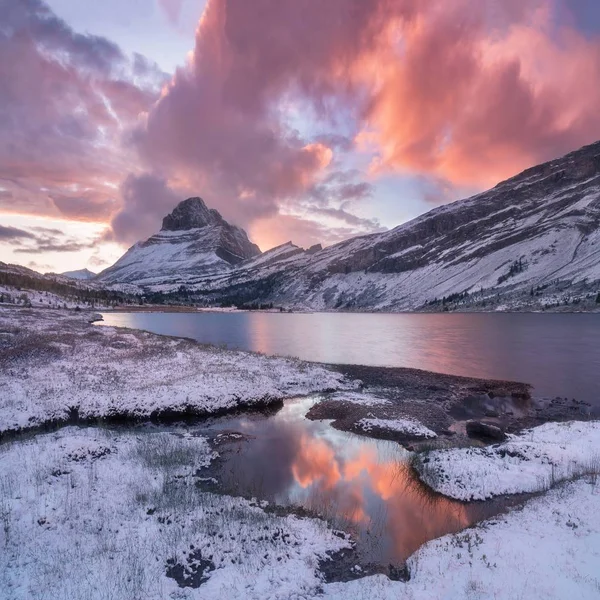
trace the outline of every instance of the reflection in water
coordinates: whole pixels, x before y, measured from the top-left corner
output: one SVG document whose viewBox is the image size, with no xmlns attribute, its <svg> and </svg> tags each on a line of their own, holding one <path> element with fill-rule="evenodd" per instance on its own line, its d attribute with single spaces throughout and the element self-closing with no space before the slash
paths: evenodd
<svg viewBox="0 0 600 600">
<path fill-rule="evenodd" d="M 358 550 L 362 561 L 384 565 L 401 562 L 428 540 L 465 527 L 485 514 L 481 508 L 458 503 L 427 492 L 413 477 L 406 461 L 408 453 L 395 443 L 364 438 L 334 430 L 325 422 L 312 422 L 302 418 L 315 398 L 291 401 L 276 415 L 268 418 L 254 416 L 218 419 L 212 424 L 211 429 L 239 431 L 246 435 L 246 440 L 228 446 L 218 478 L 226 491 L 237 494 L 250 495 L 284 505 L 302 506 L 324 517 L 336 527 L 353 532 L 358 541 Z"/>
<path fill-rule="evenodd" d="M 303 359 L 322 362 L 420 368 L 432 371 L 466 376 L 521 381 L 533 384 L 540 396 L 562 396 L 599 404 L 597 374 L 600 370 L 600 314 L 376 314 L 342 313 L 287 314 L 250 312 L 241 313 L 104 313 L 105 324 L 145 329 L 157 333 L 190 337 L 202 342 L 279 355 L 296 356 Z"/>
</svg>

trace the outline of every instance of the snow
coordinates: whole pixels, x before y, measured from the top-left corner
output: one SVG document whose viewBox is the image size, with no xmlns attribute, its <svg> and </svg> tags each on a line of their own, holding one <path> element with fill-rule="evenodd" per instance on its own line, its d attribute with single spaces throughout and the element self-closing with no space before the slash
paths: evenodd
<svg viewBox="0 0 600 600">
<path fill-rule="evenodd" d="M 512 600 L 517 597 L 538 600 L 570 598 L 597 599 L 600 586 L 600 485 L 592 478 L 566 483 L 516 509 L 472 528 L 428 542 L 409 559 L 410 581 L 394 582 L 383 576 L 372 576 L 345 583 L 323 584 L 317 572 L 318 561 L 349 545 L 347 538 L 335 536 L 323 521 L 265 513 L 264 503 L 202 492 L 205 468 L 216 456 L 206 439 L 188 428 L 159 431 L 153 428 L 131 430 L 66 427 L 60 431 L 0 445 L 0 589 L 10 600 L 33 599 L 73 600 L 81 598 L 123 600 L 131 598 L 209 600 L 222 598 L 367 600 L 440 600 L 454 598 Z M 199 588 L 181 588 L 165 573 L 172 562 L 185 564 L 195 551 L 215 566 Z"/>
<path fill-rule="evenodd" d="M 69 271 L 61 273 L 62 276 L 77 280 L 88 280 L 93 279 L 97 274 L 91 271 L 86 268 L 83 269 Z"/>
<path fill-rule="evenodd" d="M 543 490 L 558 481 L 591 471 L 600 471 L 600 421 L 584 422 L 548 423 L 525 431 L 501 444 L 484 448 L 458 448 L 450 450 L 436 450 L 429 453 L 417 464 L 421 477 L 430 487 L 447 496 L 460 500 L 480 500 L 503 494 L 511 494 Z"/>
<path fill-rule="evenodd" d="M 407 561 L 412 578 L 406 583 L 394 582 L 383 576 L 373 576 L 346 583 L 324 585 L 324 598 L 332 600 L 396 600 L 400 598 L 412 600 L 447 600 L 454 599 L 477 600 L 512 600 L 520 598 L 530 600 L 560 600 L 570 598 L 581 600 L 596 600 L 600 595 L 600 484 L 587 480 L 578 480 L 564 485 L 528 502 L 525 506 L 457 534 L 448 535 L 428 543 Z"/>
<path fill-rule="evenodd" d="M 355 404 L 370 405 L 390 404 L 390 400 L 379 397 L 369 392 L 364 391 L 359 393 L 350 391 L 344 391 L 332 394 L 328 399 L 332 400 L 350 402 Z"/>
<path fill-rule="evenodd" d="M 74 308 L 81 305 L 81 303 L 70 298 L 58 295 L 51 292 L 41 291 L 24 288 L 18 290 L 13 287 L 0 285 L 0 295 L 4 297 L 2 302 L 0 302 L 0 306 L 5 305 L 25 306 L 29 304 L 35 308 L 63 308 L 61 307 Z M 98 309 L 108 307 L 98 303 L 96 305 Z"/>
<path fill-rule="evenodd" d="M 182 231 L 161 231 L 142 243 L 135 244 L 112 266 L 99 274 L 99 280 L 107 284 L 111 284 L 123 282 L 144 285 L 160 284 L 162 282 L 177 282 L 176 289 L 189 277 L 198 278 L 198 273 L 203 275 L 231 269 L 231 265 L 216 254 L 220 236 L 220 229 L 213 226 Z"/>
<path fill-rule="evenodd" d="M 258 502 L 212 494 L 201 490 L 202 472 L 214 456 L 206 439 L 188 432 L 133 431 L 69 427 L 58 432 L 0 446 L 0 597 L 15 600 L 75 600 L 80 598 L 122 600 L 141 598 L 152 600 L 202 598 L 206 600 L 241 597 L 259 600 L 315 597 L 321 582 L 317 572 L 318 562 L 330 553 L 349 546 L 348 538 L 336 536 L 323 521 L 267 514 Z M 215 568 L 203 573 L 209 579 L 198 588 L 180 587 L 173 578 L 167 577 L 167 569 L 175 563 L 193 564 L 193 553 L 198 553 Z"/>
<path fill-rule="evenodd" d="M 357 427 L 367 432 L 372 431 L 374 428 L 422 438 L 433 438 L 438 437 L 436 433 L 415 420 L 409 419 L 392 419 L 370 418 L 363 418 L 356 423 Z"/>
<path fill-rule="evenodd" d="M 293 359 L 273 357 L 200 345 L 190 341 L 103 326 L 94 328 L 87 321 L 91 315 L 64 311 L 0 309 L 0 330 L 4 332 L 1 341 L 6 350 L 0 357 L 0 432 L 35 427 L 51 421 L 65 421 L 76 412 L 83 419 L 124 415 L 132 418 L 145 419 L 165 411 L 182 413 L 205 414 L 261 403 L 270 403 L 284 398 L 329 390 L 353 389 L 359 384 L 323 367 Z"/>
</svg>

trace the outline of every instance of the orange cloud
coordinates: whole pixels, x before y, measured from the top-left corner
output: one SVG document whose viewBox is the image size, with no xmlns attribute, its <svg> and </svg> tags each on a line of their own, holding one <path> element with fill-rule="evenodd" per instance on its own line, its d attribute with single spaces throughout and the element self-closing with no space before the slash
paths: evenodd
<svg viewBox="0 0 600 600">
<path fill-rule="evenodd" d="M 340 470 L 333 451 L 331 447 L 321 440 L 310 438 L 304 434 L 300 440 L 298 452 L 292 467 L 293 476 L 301 487 L 306 488 L 318 481 L 326 489 L 330 489 L 341 480 Z"/>
<path fill-rule="evenodd" d="M 489 21 L 489 2 L 450 1 L 425 3 L 411 21 L 400 19 L 390 22 L 382 43 L 356 61 L 352 76 L 374 91 L 366 112 L 363 128 L 356 141 L 362 144 L 376 142 L 378 157 L 373 166 L 377 170 L 387 169 L 424 173 L 447 179 L 457 184 L 491 185 L 537 162 L 551 158 L 600 137 L 600 120 L 596 108 L 600 101 L 600 42 L 555 21 L 554 3 L 542 0 L 530 4 L 530 10 L 507 11 L 501 24 Z"/>
</svg>

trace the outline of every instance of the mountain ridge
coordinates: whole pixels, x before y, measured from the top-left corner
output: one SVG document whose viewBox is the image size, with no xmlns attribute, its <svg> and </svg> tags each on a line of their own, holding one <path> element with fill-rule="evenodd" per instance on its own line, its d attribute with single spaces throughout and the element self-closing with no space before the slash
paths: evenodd
<svg viewBox="0 0 600 600">
<path fill-rule="evenodd" d="M 519 297 L 522 303 L 538 294 L 548 297 L 548 305 L 575 288 L 581 293 L 592 294 L 600 279 L 600 141 L 558 158 L 525 170 L 484 192 L 434 209 L 386 232 L 359 236 L 328 247 L 305 250 L 291 243 L 232 262 L 220 269 L 199 269 L 141 281 L 152 290 L 172 292 L 182 285 L 201 303 L 235 302 L 239 303 L 266 302 L 292 308 L 316 310 L 422 310 L 447 308 L 447 297 L 461 297 L 463 305 L 477 303 L 495 310 L 510 309 L 512 299 Z M 199 218 L 212 220 L 210 209 L 204 205 Z M 156 235 L 182 235 L 167 230 Z M 168 225 L 178 220 L 170 218 Z"/>
</svg>

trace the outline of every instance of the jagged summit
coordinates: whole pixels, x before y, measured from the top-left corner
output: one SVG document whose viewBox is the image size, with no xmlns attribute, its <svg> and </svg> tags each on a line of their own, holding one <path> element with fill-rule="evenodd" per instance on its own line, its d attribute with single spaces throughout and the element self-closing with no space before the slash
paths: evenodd
<svg viewBox="0 0 600 600">
<path fill-rule="evenodd" d="M 208 208 L 204 201 L 199 197 L 192 197 L 181 202 L 164 218 L 161 231 L 143 242 L 135 244 L 119 261 L 99 275 L 98 279 L 107 283 L 134 283 L 141 285 L 171 284 L 176 282 L 183 284 L 187 281 L 228 270 L 234 265 L 260 254 L 260 249 L 250 241 L 244 230 L 227 222 L 217 210 Z"/>
<path fill-rule="evenodd" d="M 161 231 L 182 231 L 214 225 L 220 225 L 227 224 L 219 212 L 215 209 L 208 208 L 202 198 L 198 197 L 191 197 L 179 203 L 170 214 L 164 217 Z"/>
</svg>

